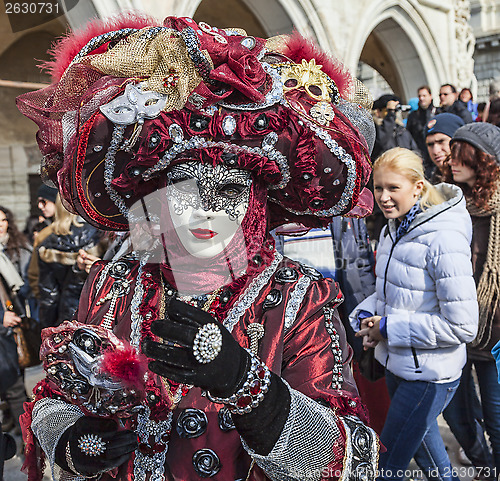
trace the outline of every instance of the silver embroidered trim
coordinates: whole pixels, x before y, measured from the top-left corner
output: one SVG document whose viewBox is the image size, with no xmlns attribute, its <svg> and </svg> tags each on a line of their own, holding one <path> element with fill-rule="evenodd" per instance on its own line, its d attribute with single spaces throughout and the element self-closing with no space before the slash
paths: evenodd
<svg viewBox="0 0 500 481">
<path fill-rule="evenodd" d="M 71 64 L 73 64 L 77 62 L 86 55 L 100 46 L 112 40 L 120 40 L 134 33 L 139 31 L 139 29 L 133 28 L 126 28 L 117 31 L 107 32 L 92 39 L 83 47 L 73 60 Z M 145 30 L 140 37 L 142 39 L 149 39 L 155 37 L 162 31 L 168 31 L 173 35 L 180 36 L 177 31 L 163 27 L 152 27 Z"/>
<path fill-rule="evenodd" d="M 278 166 L 282 175 L 280 182 L 276 185 L 269 186 L 269 189 L 281 189 L 285 188 L 290 180 L 290 171 L 287 159 L 281 152 L 266 144 L 266 149 L 258 147 L 250 147 L 243 145 L 238 145 L 227 142 L 218 142 L 210 141 L 200 136 L 194 136 L 189 139 L 183 140 L 173 145 L 156 164 L 145 171 L 142 175 L 143 179 L 147 181 L 151 179 L 153 175 L 168 168 L 173 160 L 180 154 L 186 150 L 206 148 L 220 148 L 225 152 L 237 154 L 244 153 L 248 153 L 255 154 L 275 162 Z M 121 210 L 120 205 L 117 205 Z"/>
<path fill-rule="evenodd" d="M 133 297 L 131 303 L 131 345 L 135 348 L 137 352 L 140 352 L 141 332 L 142 323 L 143 319 L 140 313 L 140 307 L 144 293 L 144 287 L 142 281 L 143 270 L 144 266 L 147 262 L 149 255 L 147 254 L 141 257 L 136 280 Z"/>
<path fill-rule="evenodd" d="M 325 130 L 302 117 L 298 122 L 301 125 L 305 125 L 319 137 L 328 148 L 340 161 L 346 165 L 348 171 L 346 185 L 342 194 L 338 202 L 333 207 L 319 211 L 313 211 L 309 208 L 303 211 L 299 211 L 285 206 L 276 199 L 270 198 L 269 200 L 281 206 L 290 212 L 299 215 L 314 215 L 320 217 L 328 217 L 342 214 L 351 202 L 355 186 L 356 172 L 356 163 L 352 156 L 345 151 Z M 291 108 L 284 97 L 280 102 L 287 107 Z M 335 186 L 338 178 L 333 183 Z"/>
<path fill-rule="evenodd" d="M 223 322 L 223 325 L 231 332 L 236 323 L 237 323 L 247 309 L 250 308 L 253 303 L 264 286 L 268 284 L 276 269 L 279 263 L 282 261 L 283 257 L 279 252 L 275 251 L 273 260 L 270 265 L 266 268 L 256 277 L 252 281 L 248 287 L 240 296 L 232 309 L 228 312 L 226 317 Z"/>
<path fill-rule="evenodd" d="M 319 481 L 324 471 L 335 459 L 335 455 L 338 451 L 333 448 L 342 435 L 338 425 L 338 416 L 331 410 L 292 388 L 284 381 L 290 392 L 291 401 L 289 414 L 279 438 L 270 453 L 266 456 L 262 456 L 255 453 L 248 447 L 242 438 L 242 444 L 245 449 L 272 481 Z"/>
<path fill-rule="evenodd" d="M 293 324 L 296 318 L 296 316 L 312 279 L 305 275 L 299 279 L 291 294 L 286 306 L 285 311 L 285 323 L 284 327 L 286 332 Z"/>
<path fill-rule="evenodd" d="M 129 210 L 122 198 L 111 185 L 113 178 L 115 166 L 115 156 L 119 149 L 121 141 L 122 141 L 126 127 L 125 125 L 115 125 L 113 132 L 111 141 L 105 156 L 104 181 L 105 189 L 110 198 L 124 216 L 128 218 L 129 214 Z"/>
<path fill-rule="evenodd" d="M 168 441 L 164 441 L 165 446 L 165 450 L 159 453 L 155 453 L 151 456 L 142 454 L 138 449 L 135 451 L 134 466 L 134 477 L 135 481 L 145 481 L 148 473 L 151 473 L 148 481 L 165 481 L 164 471 L 166 454 L 168 450 Z M 142 443 L 149 443 L 149 436 L 154 435 L 156 443 L 161 441 L 161 436 L 170 431 L 172 423 L 172 412 L 169 413 L 167 419 L 163 421 L 156 422 L 150 419 L 150 409 L 146 406 L 145 412 L 138 415 L 138 422 L 137 433 Z"/>
<path fill-rule="evenodd" d="M 342 350 L 340 344 L 340 337 L 338 334 L 333 321 L 335 309 L 327 306 L 324 306 L 323 310 L 325 321 L 325 326 L 331 340 L 331 349 L 335 362 L 335 364 L 332 370 L 332 388 L 337 389 L 341 389 L 343 384 L 343 367 Z"/>
<path fill-rule="evenodd" d="M 340 481 L 356 481 L 360 479 L 371 481 L 376 479 L 377 471 L 379 446 L 377 436 L 373 430 L 365 425 L 357 418 L 353 416 L 346 416 L 340 418 L 344 426 L 347 438 L 345 446 L 344 467 Z"/>
<path fill-rule="evenodd" d="M 125 37 L 129 35 L 138 31 L 138 29 L 132 28 L 127 28 L 116 31 L 108 32 L 104 34 L 95 37 L 90 40 L 80 51 L 74 58 L 70 65 L 78 62 L 82 58 L 90 52 L 94 50 L 105 43 L 114 40 L 120 40 Z"/>
<path fill-rule="evenodd" d="M 101 272 L 96 288 L 96 297 L 100 292 L 108 275 L 109 271 L 111 268 L 113 264 L 113 262 L 108 262 L 108 263 Z"/>
</svg>

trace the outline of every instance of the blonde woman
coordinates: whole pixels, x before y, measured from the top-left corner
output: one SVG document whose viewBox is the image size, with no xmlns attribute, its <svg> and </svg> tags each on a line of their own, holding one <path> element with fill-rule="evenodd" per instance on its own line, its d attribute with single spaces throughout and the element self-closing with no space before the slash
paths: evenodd
<svg viewBox="0 0 500 481">
<path fill-rule="evenodd" d="M 38 289 L 40 305 L 39 316 L 43 327 L 58 325 L 61 321 L 72 317 L 78 305 L 80 294 L 87 275 L 75 268 L 79 249 L 83 249 L 96 255 L 102 255 L 99 244 L 101 233 L 95 228 L 86 223 L 80 222 L 77 216 L 69 212 L 64 208 L 58 195 L 55 205 L 55 220 L 48 228 L 49 235 L 45 238 L 37 248 L 39 273 L 38 282 Z"/>
<path fill-rule="evenodd" d="M 380 440 L 388 450 L 380 455 L 380 479 L 403 479 L 410 460 L 414 457 L 429 479 L 446 480 L 455 478 L 438 427 L 436 419 L 450 401 L 458 386 L 462 369 L 466 360 L 466 343 L 473 340 L 477 332 L 478 310 L 470 257 L 471 223 L 462 192 L 458 187 L 444 183 L 433 186 L 425 179 L 421 159 L 414 153 L 404 148 L 395 148 L 386 152 L 374 163 L 373 171 L 375 199 L 389 223 L 381 232 L 376 265 L 376 292 L 358 305 L 351 315 L 351 323 L 363 340 L 365 348 L 375 347 L 375 358 L 386 367 L 386 382 L 392 400 Z"/>
</svg>

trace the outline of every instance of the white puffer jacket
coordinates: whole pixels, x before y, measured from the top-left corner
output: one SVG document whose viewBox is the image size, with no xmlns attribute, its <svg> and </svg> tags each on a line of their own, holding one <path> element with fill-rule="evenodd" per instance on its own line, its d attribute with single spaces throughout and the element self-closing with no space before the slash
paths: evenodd
<svg viewBox="0 0 500 481">
<path fill-rule="evenodd" d="M 472 230 L 471 220 L 466 208 L 462 191 L 456 186 L 443 183 L 436 186 L 447 200 L 418 214 L 405 234 L 395 244 L 396 222 L 391 219 L 381 233 L 376 262 L 376 292 L 359 304 L 349 317 L 354 330 L 359 330 L 357 314 L 360 309 L 387 318 L 387 339 L 379 343 L 375 350 L 375 357 L 392 373 L 404 379 L 437 382 L 448 382 L 458 378 L 466 359 L 466 343 L 473 340 L 477 332 L 478 308 L 476 297 L 476 288 L 472 273 L 470 245 Z"/>
</svg>

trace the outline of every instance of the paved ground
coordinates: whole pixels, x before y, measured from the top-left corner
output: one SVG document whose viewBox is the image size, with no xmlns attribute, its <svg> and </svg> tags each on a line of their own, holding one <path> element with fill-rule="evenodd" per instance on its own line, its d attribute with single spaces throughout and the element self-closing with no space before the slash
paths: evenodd
<svg viewBox="0 0 500 481">
<path fill-rule="evenodd" d="M 452 464 L 461 480 L 464 481 L 471 481 L 475 475 L 474 470 L 471 466 L 464 466 L 457 462 L 458 445 L 455 439 L 450 432 L 444 420 L 440 417 L 439 422 L 442 435 L 448 450 Z M 27 477 L 19 471 L 23 461 L 19 455 L 6 462 L 4 472 L 4 481 L 26 481 Z M 41 366 L 27 369 L 25 374 L 27 392 L 31 393 L 34 386 L 41 378 L 42 374 Z M 413 462 L 408 469 L 407 477 L 416 480 L 426 479 L 419 472 L 418 468 Z M 43 481 L 48 481 L 51 479 L 49 470 L 47 470 Z M 20 437 L 17 437 L 18 442 L 20 443 Z"/>
</svg>

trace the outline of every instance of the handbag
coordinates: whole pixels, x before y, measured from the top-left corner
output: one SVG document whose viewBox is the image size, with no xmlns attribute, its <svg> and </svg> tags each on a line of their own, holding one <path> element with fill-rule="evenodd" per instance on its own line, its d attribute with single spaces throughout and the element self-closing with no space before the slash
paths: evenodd
<svg viewBox="0 0 500 481">
<path fill-rule="evenodd" d="M 385 369 L 383 365 L 375 359 L 375 348 L 369 348 L 366 350 L 362 350 L 360 358 L 359 363 L 359 369 L 362 375 L 367 379 L 372 382 L 374 382 L 384 377 L 385 375 Z"/>
<path fill-rule="evenodd" d="M 0 334 L 0 392 L 3 393 L 16 382 L 20 374 L 17 356 L 17 346 L 12 334 L 8 329 L 4 329 Z"/>
<path fill-rule="evenodd" d="M 41 345 L 41 330 L 40 323 L 34 319 L 25 316 L 20 319 L 22 319 L 20 324 L 12 328 L 15 341 L 17 348 L 19 367 L 23 369 L 41 364 L 41 361 L 39 353 Z"/>
</svg>

